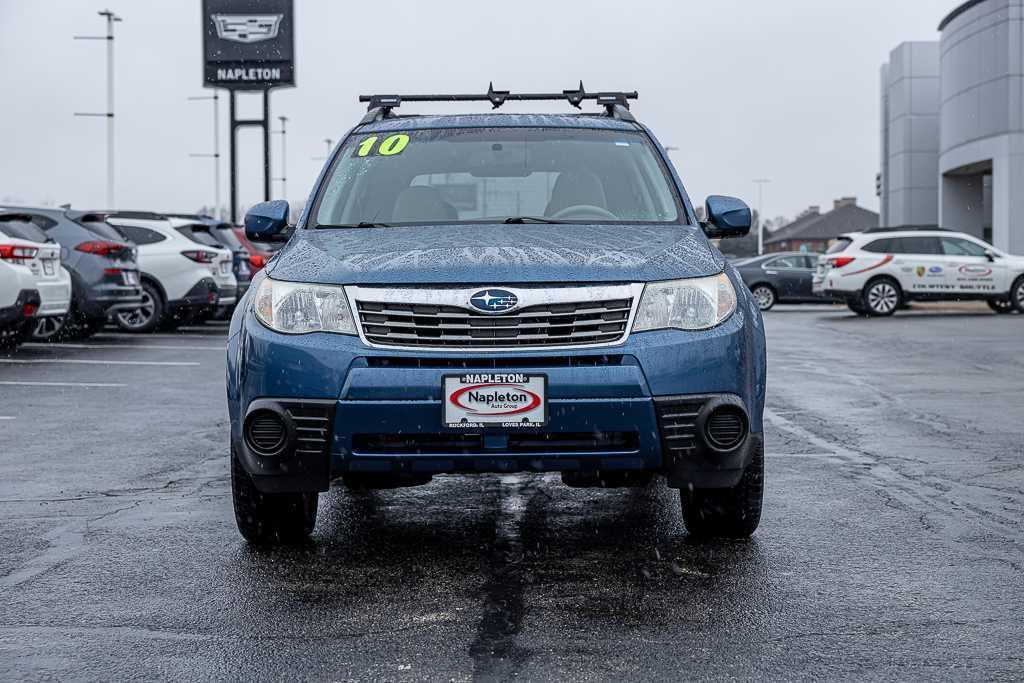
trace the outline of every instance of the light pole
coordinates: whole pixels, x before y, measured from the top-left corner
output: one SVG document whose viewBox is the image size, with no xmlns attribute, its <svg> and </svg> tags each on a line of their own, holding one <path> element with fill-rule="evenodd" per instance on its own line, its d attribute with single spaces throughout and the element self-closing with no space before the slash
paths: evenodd
<svg viewBox="0 0 1024 683">
<path fill-rule="evenodd" d="M 287 200 L 287 177 L 286 134 L 286 124 L 289 118 L 282 115 L 277 117 L 281 124 L 281 129 L 273 132 L 281 135 L 281 176 L 276 179 L 281 181 L 281 198 Z"/>
<path fill-rule="evenodd" d="M 764 252 L 763 209 L 763 189 L 764 185 L 771 182 L 771 179 L 765 178 L 753 179 L 753 182 L 758 185 L 758 223 L 757 227 L 758 233 L 758 255 L 762 255 Z"/>
<path fill-rule="evenodd" d="M 107 160 L 107 207 L 113 210 L 115 201 L 114 186 L 114 63 L 114 42 L 113 24 L 123 19 L 108 9 L 98 12 L 98 15 L 105 17 L 107 25 L 107 36 L 75 36 L 75 40 L 107 40 L 107 111 L 103 113 L 88 113 L 76 112 L 74 116 L 107 117 L 107 141 L 108 145 Z"/>
<path fill-rule="evenodd" d="M 221 198 L 220 191 L 221 189 L 219 151 L 219 95 L 215 89 L 213 95 L 205 96 L 192 96 L 187 99 L 191 101 L 200 101 L 213 100 L 213 154 L 208 154 L 194 153 L 190 154 L 191 157 L 212 158 L 214 162 L 214 204 L 215 218 L 221 219 Z"/>
<path fill-rule="evenodd" d="M 323 140 L 326 146 L 326 155 L 322 157 L 312 157 L 313 160 L 321 161 L 329 158 L 332 150 L 334 141 L 330 138 L 326 138 Z"/>
</svg>

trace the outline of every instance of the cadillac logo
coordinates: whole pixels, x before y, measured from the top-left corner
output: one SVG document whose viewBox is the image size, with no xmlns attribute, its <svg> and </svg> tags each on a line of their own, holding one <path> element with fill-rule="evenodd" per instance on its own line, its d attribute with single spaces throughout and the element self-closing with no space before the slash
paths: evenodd
<svg viewBox="0 0 1024 683">
<path fill-rule="evenodd" d="M 492 314 L 498 314 L 506 312 L 516 307 L 519 303 L 518 298 L 514 293 L 503 289 L 486 289 L 475 293 L 471 296 L 469 302 L 472 307 L 485 313 Z"/>
<path fill-rule="evenodd" d="M 211 17 L 216 27 L 218 37 L 224 40 L 248 44 L 275 39 L 278 35 L 283 14 L 213 14 Z"/>
</svg>

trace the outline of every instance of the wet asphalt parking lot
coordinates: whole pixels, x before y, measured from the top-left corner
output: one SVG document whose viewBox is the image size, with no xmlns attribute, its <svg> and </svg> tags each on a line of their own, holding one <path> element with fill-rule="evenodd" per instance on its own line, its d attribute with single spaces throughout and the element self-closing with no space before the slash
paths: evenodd
<svg viewBox="0 0 1024 683">
<path fill-rule="evenodd" d="M 922 309 L 879 320 L 856 319 L 843 308 L 785 306 L 767 314 L 770 386 L 766 419 L 766 498 L 762 525 L 752 541 L 692 542 L 682 530 L 677 494 L 656 484 L 646 489 L 576 490 L 563 487 L 556 476 L 506 475 L 437 478 L 426 487 L 356 494 L 339 489 L 323 495 L 313 543 L 301 548 L 258 550 L 248 547 L 235 530 L 229 490 L 223 350 L 226 328 L 215 324 L 171 334 L 128 336 L 109 331 L 83 343 L 54 346 L 30 345 L 0 359 L 0 678 L 346 680 L 848 678 L 887 679 L 1021 679 L 1024 669 L 1024 315 L 996 316 L 980 308 Z"/>
</svg>

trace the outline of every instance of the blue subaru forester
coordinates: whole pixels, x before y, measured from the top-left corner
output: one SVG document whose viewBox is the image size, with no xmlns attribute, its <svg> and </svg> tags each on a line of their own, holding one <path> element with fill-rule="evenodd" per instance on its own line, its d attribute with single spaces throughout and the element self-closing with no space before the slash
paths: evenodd
<svg viewBox="0 0 1024 683">
<path fill-rule="evenodd" d="M 582 87 L 559 94 L 524 94 L 371 96 L 369 112 L 331 154 L 296 225 L 289 226 L 287 202 L 257 204 L 246 216 L 246 234 L 255 241 L 288 241 L 252 284 L 230 322 L 227 377 L 234 507 L 241 535 L 253 543 L 293 542 L 309 536 L 315 524 L 318 495 L 336 481 L 352 489 L 424 485 L 439 473 L 559 472 L 565 485 L 581 487 L 646 486 L 656 474 L 680 491 L 686 529 L 697 536 L 748 537 L 759 524 L 763 484 L 762 414 L 765 395 L 765 338 L 759 310 L 737 273 L 708 239 L 746 235 L 752 218 L 744 202 L 724 196 L 709 196 L 701 222 L 663 148 L 627 108 L 635 93 L 586 93 Z M 599 113 L 405 116 L 394 111 L 404 102 L 537 100 L 558 98 L 575 105 L 596 99 Z"/>
</svg>

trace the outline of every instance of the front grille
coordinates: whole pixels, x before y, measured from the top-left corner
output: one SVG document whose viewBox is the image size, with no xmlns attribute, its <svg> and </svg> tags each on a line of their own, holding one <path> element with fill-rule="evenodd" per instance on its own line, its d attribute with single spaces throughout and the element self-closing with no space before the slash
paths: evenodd
<svg viewBox="0 0 1024 683">
<path fill-rule="evenodd" d="M 704 399 L 672 399 L 670 400 L 657 400 L 656 405 L 661 436 L 663 456 L 667 459 L 671 457 L 684 457 L 691 454 L 696 446 L 697 433 L 696 424 L 697 417 L 704 403 Z"/>
<path fill-rule="evenodd" d="M 633 298 L 546 304 L 525 307 L 510 314 L 497 316 L 474 312 L 455 306 L 387 302 L 355 301 L 365 338 L 371 343 L 386 346 L 431 347 L 519 347 L 578 346 L 616 342 L 626 336 Z"/>
<path fill-rule="evenodd" d="M 589 432 L 585 433 L 552 433 L 516 434 L 508 435 L 506 443 L 496 448 L 486 447 L 484 434 L 452 433 L 430 434 L 358 434 L 353 437 L 353 451 L 357 453 L 402 455 L 409 454 L 443 455 L 456 454 L 475 455 L 524 454 L 550 452 L 559 453 L 619 453 L 636 451 L 640 445 L 638 432 Z"/>
<path fill-rule="evenodd" d="M 453 369 L 493 369 L 620 366 L 625 358 L 622 354 L 600 355 L 573 355 L 555 356 L 529 356 L 490 358 L 436 357 L 402 356 L 395 357 L 379 356 L 366 357 L 367 365 L 373 368 L 430 368 Z"/>
</svg>

